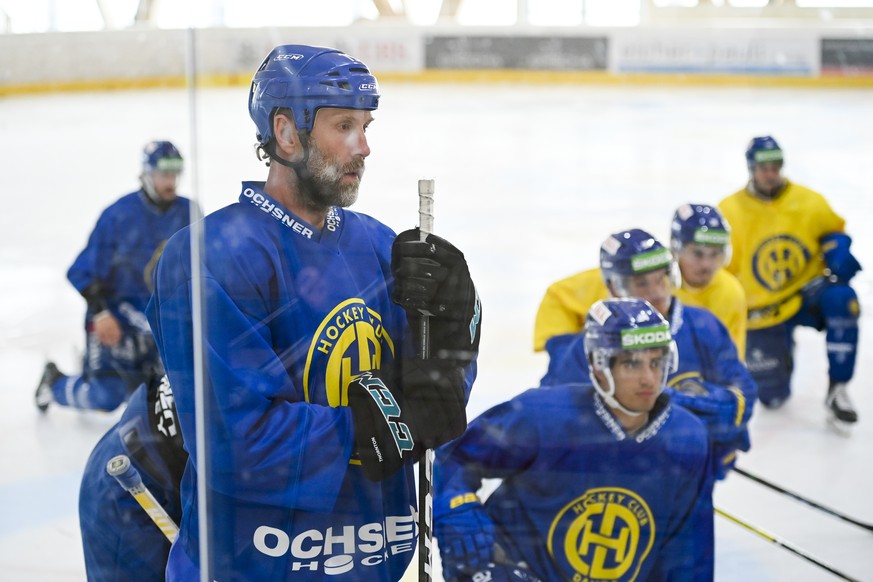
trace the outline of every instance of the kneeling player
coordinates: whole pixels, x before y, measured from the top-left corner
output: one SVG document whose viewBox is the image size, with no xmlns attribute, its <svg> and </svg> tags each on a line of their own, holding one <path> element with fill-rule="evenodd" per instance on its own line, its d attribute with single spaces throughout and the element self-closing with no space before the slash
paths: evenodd
<svg viewBox="0 0 873 582">
<path fill-rule="evenodd" d="M 591 383 L 554 385 L 528 391 L 491 409 L 473 421 L 463 436 L 439 450 L 435 470 L 434 524 L 447 581 L 483 579 L 480 571 L 493 568 L 497 560 L 513 565 L 504 572 L 522 572 L 544 580 L 608 579 L 613 580 L 708 580 L 713 576 L 713 523 L 712 490 L 707 432 L 702 422 L 684 408 L 672 406 L 664 390 L 667 376 L 677 363 L 668 322 L 648 303 L 639 299 L 609 299 L 595 303 L 586 317 L 585 348 Z M 476 495 L 486 477 L 504 480 L 484 504 Z"/>
</svg>

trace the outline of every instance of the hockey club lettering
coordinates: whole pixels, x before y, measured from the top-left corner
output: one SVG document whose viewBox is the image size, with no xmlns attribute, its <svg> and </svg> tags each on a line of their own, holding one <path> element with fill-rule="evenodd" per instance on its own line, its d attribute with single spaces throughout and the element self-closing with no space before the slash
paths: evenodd
<svg viewBox="0 0 873 582">
<path fill-rule="evenodd" d="M 575 582 L 596 582 L 605 581 L 628 582 L 636 579 L 641 566 L 653 547 L 656 529 L 652 513 L 645 500 L 632 491 L 623 488 L 604 487 L 590 489 L 562 509 L 552 523 L 547 541 L 549 553 L 566 578 Z"/>
<path fill-rule="evenodd" d="M 298 221 L 286 212 L 283 208 L 268 197 L 252 188 L 248 187 L 242 191 L 242 196 L 249 199 L 250 202 L 264 212 L 272 216 L 278 221 L 292 230 L 292 231 L 305 237 L 311 239 L 314 233 L 312 229 L 307 225 Z"/>
<path fill-rule="evenodd" d="M 362 298 L 352 298 L 344 301 L 331 310 L 319 325 L 312 339 L 306 361 L 304 372 L 304 392 L 307 402 L 323 402 L 333 407 L 348 405 L 348 386 L 363 374 L 380 370 L 385 357 L 393 360 L 394 348 L 393 340 L 384 328 L 380 314 L 367 306 Z M 323 386 L 325 393 L 321 394 L 312 393 L 312 386 Z"/>
<path fill-rule="evenodd" d="M 345 574 L 357 568 L 365 568 L 385 563 L 393 556 L 414 551 L 417 532 L 414 514 L 414 508 L 410 507 L 410 515 L 398 516 L 388 516 L 384 522 L 374 522 L 361 525 L 346 525 L 330 527 L 325 531 L 310 529 L 291 538 L 286 531 L 262 524 L 253 533 L 253 545 L 261 553 L 270 557 L 280 557 L 291 555 L 290 572 L 322 572 L 328 576 Z"/>
<path fill-rule="evenodd" d="M 666 325 L 644 328 L 634 328 L 621 331 L 621 344 L 623 349 L 628 349 L 652 347 L 661 347 L 669 345 L 671 340 L 671 335 L 669 329 Z"/>
</svg>

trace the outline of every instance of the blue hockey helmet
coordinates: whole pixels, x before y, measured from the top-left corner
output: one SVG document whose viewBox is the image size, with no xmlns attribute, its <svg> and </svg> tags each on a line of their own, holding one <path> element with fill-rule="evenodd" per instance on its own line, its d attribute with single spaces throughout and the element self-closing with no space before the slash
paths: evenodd
<svg viewBox="0 0 873 582">
<path fill-rule="evenodd" d="M 600 254 L 600 267 L 605 282 L 615 296 L 627 296 L 627 278 L 661 269 L 665 269 L 669 275 L 671 284 L 676 287 L 678 280 L 674 259 L 670 250 L 649 233 L 640 229 L 631 229 L 610 235 L 601 245 Z"/>
<path fill-rule="evenodd" d="M 364 63 L 336 49 L 303 45 L 282 45 L 275 48 L 267 55 L 253 77 L 248 102 L 250 115 L 257 128 L 258 140 L 261 146 L 268 144 L 272 138 L 272 115 L 277 108 L 291 109 L 298 132 L 311 132 L 318 109 L 324 107 L 370 110 L 377 110 L 380 94 L 378 82 Z"/>
<path fill-rule="evenodd" d="M 636 298 L 612 298 L 596 302 L 588 311 L 584 329 L 584 349 L 589 367 L 589 374 L 595 388 L 608 404 L 634 416 L 642 412 L 628 410 L 616 400 L 614 380 L 611 371 L 612 360 L 621 352 L 656 348 L 663 348 L 665 355 L 659 391 L 666 387 L 667 377 L 677 368 L 678 354 L 667 320 L 647 301 Z M 599 371 L 608 381 L 605 388 L 594 374 Z"/>
<path fill-rule="evenodd" d="M 177 147 L 169 141 L 164 141 L 156 140 L 148 143 L 144 146 L 142 157 L 142 171 L 144 175 L 155 171 L 180 173 L 184 170 L 183 158 Z"/>
<path fill-rule="evenodd" d="M 782 163 L 784 159 L 782 150 L 774 138 L 770 136 L 763 136 L 759 137 L 754 137 L 748 144 L 745 155 L 749 171 L 753 170 L 754 166 L 761 163 L 774 162 Z"/>
<path fill-rule="evenodd" d="M 693 243 L 710 246 L 723 247 L 727 258 L 730 247 L 730 226 L 717 207 L 698 203 L 682 204 L 675 212 L 671 225 L 671 250 L 678 255 L 686 244 Z"/>
</svg>

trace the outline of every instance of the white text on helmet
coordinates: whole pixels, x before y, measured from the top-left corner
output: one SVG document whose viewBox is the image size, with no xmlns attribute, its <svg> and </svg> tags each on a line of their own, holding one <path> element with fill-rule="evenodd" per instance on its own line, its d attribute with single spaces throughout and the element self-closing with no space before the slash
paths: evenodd
<svg viewBox="0 0 873 582">
<path fill-rule="evenodd" d="M 671 340 L 671 336 L 669 330 L 665 328 L 650 328 L 646 329 L 632 329 L 622 330 L 621 335 L 621 340 L 622 348 L 629 349 L 647 347 L 661 347 L 669 344 Z"/>
</svg>

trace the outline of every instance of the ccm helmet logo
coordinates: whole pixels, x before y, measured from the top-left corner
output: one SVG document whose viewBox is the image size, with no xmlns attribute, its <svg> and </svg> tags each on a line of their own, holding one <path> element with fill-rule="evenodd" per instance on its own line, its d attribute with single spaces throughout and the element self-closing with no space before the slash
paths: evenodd
<svg viewBox="0 0 873 582">
<path fill-rule="evenodd" d="M 656 331 L 652 332 L 638 333 L 622 335 L 622 347 L 627 348 L 650 345 L 654 346 L 665 345 L 672 339 L 668 331 Z"/>
<path fill-rule="evenodd" d="M 377 88 L 376 84 L 374 83 L 363 83 L 359 85 L 359 90 L 376 90 Z"/>
<path fill-rule="evenodd" d="M 274 61 L 289 60 L 299 60 L 305 57 L 301 54 L 291 53 L 293 54 L 283 54 L 277 55 L 274 59 Z"/>
</svg>

